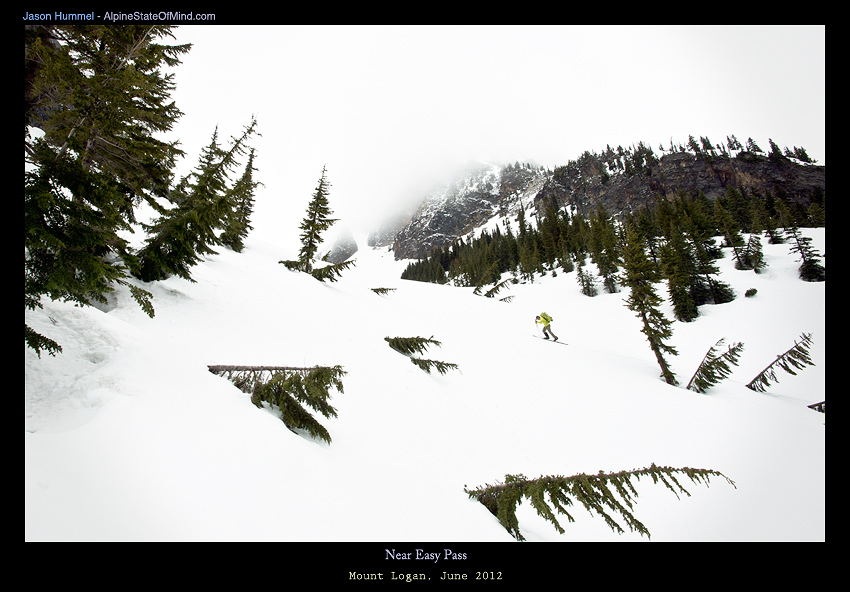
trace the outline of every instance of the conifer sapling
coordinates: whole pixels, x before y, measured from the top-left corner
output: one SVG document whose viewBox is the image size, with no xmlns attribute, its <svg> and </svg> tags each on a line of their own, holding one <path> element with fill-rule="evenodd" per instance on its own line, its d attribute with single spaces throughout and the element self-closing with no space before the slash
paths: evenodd
<svg viewBox="0 0 850 592">
<path fill-rule="evenodd" d="M 283 260 L 279 262 L 291 270 L 309 273 L 317 280 L 335 282 L 342 272 L 355 264 L 355 260 L 350 260 L 335 264 L 315 265 L 318 249 L 322 241 L 322 233 L 338 220 L 330 218 L 333 213 L 329 205 L 328 196 L 330 185 L 326 178 L 327 170 L 323 167 L 321 177 L 308 206 L 306 214 L 300 226 L 302 232 L 300 236 L 302 243 L 297 260 Z"/>
<path fill-rule="evenodd" d="M 725 339 L 721 338 L 709 349 L 686 388 L 699 393 L 704 393 L 712 386 L 717 384 L 731 373 L 731 366 L 736 366 L 744 344 L 738 343 L 730 345 L 726 352 L 720 355 L 716 355 L 716 349 L 722 346 Z"/>
<path fill-rule="evenodd" d="M 795 341 L 794 345 L 785 352 L 777 356 L 775 360 L 763 370 L 745 386 L 757 392 L 765 392 L 766 388 L 771 385 L 771 381 L 777 381 L 776 372 L 776 367 L 780 368 L 793 375 L 796 375 L 795 369 L 799 370 L 814 364 L 809 355 L 809 348 L 812 344 L 811 335 L 803 333 L 800 338 L 800 342 Z"/>
</svg>

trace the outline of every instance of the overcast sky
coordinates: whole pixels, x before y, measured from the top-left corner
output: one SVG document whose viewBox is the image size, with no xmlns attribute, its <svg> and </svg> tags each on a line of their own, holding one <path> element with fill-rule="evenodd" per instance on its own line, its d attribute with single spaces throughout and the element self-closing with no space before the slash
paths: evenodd
<svg viewBox="0 0 850 592">
<path fill-rule="evenodd" d="M 578 158 L 582 152 L 646 142 L 658 153 L 658 144 L 685 143 L 689 135 L 706 136 L 717 144 L 733 133 L 743 142 L 750 136 L 766 151 L 770 137 L 781 147 L 803 146 L 819 164 L 825 164 L 825 26 L 180 26 L 176 42 L 194 44 L 176 71 L 174 99 L 184 114 L 175 130 L 188 154 L 184 166 L 191 169 L 217 124 L 223 138 L 238 134 L 255 114 L 262 137 L 255 140 L 260 187 L 253 224 L 262 238 L 286 244 L 297 228 L 325 164 L 331 185 L 330 202 L 334 213 L 357 232 L 391 206 L 420 193 L 438 174 L 470 159 L 504 162 L 533 160 L 551 168 Z"/>
</svg>

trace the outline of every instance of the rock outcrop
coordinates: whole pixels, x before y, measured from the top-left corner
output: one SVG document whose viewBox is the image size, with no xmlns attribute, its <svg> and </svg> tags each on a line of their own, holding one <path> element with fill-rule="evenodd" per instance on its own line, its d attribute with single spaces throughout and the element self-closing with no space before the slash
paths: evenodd
<svg viewBox="0 0 850 592">
<path fill-rule="evenodd" d="M 442 189 L 427 196 L 416 211 L 370 238 L 370 245 L 392 245 L 396 259 L 421 258 L 429 255 L 434 248 L 447 245 L 480 227 L 497 216 L 515 215 L 521 207 L 531 215 L 540 214 L 550 205 L 572 208 L 585 215 L 603 205 L 610 215 L 636 211 L 654 202 L 659 197 L 670 200 L 680 192 L 693 195 L 703 194 L 711 200 L 724 196 L 730 187 L 748 195 L 773 196 L 806 206 L 825 195 L 825 167 L 800 162 L 789 158 L 742 152 L 734 156 L 687 152 L 671 152 L 657 159 L 649 150 L 617 155 L 610 151 L 604 156 L 586 152 L 580 159 L 551 171 L 530 165 L 478 165 Z"/>
<path fill-rule="evenodd" d="M 395 234 L 392 246 L 396 259 L 417 258 L 428 256 L 433 248 L 446 245 L 478 228 L 496 216 L 504 215 L 518 208 L 523 204 L 527 207 L 542 188 L 548 173 L 531 165 L 511 165 L 506 167 L 480 164 L 441 189 L 427 196 L 410 220 Z"/>
<path fill-rule="evenodd" d="M 678 152 L 662 156 L 658 161 L 633 174 L 608 174 L 601 162 L 590 159 L 583 166 L 555 172 L 534 200 L 538 211 L 553 199 L 558 206 L 571 205 L 584 215 L 602 205 L 611 214 L 623 211 L 635 211 L 654 201 L 658 196 L 670 200 L 679 192 L 694 195 L 701 193 L 713 200 L 725 195 L 729 186 L 749 195 L 757 194 L 764 197 L 768 194 L 807 206 L 813 200 L 825 195 L 825 167 L 800 163 L 787 158 L 775 159 L 743 152 L 734 157 L 708 157 L 687 152 Z"/>
</svg>

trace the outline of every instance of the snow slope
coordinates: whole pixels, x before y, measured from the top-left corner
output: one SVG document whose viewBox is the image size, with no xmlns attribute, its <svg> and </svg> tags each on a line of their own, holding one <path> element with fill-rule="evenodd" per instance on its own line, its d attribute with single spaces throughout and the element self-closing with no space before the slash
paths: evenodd
<svg viewBox="0 0 850 592">
<path fill-rule="evenodd" d="M 709 347 L 721 338 L 746 345 L 734 375 L 704 395 L 665 385 L 634 315 L 623 304 L 626 293 L 581 296 L 573 272 L 510 287 L 510 304 L 473 295 L 471 290 L 398 280 L 404 264 L 383 251 L 360 249 L 357 266 L 336 283 L 324 284 L 277 264 L 293 254 L 250 237 L 242 255 L 224 250 L 193 269 L 197 284 L 174 278 L 144 286 L 155 295 L 156 318 L 150 320 L 121 288 L 104 310 L 46 301 L 42 311 L 27 312 L 27 323 L 65 347 L 56 358 L 25 351 L 25 541 L 514 541 L 490 513 L 463 491 L 520 472 L 528 477 L 630 469 L 656 464 L 716 469 L 733 479 L 737 488 L 715 478 L 710 487 L 684 482 L 692 496 L 680 499 L 660 485 L 641 480 L 635 512 L 657 541 L 825 541 L 825 416 L 806 407 L 825 398 L 825 283 L 802 283 L 788 245 L 763 245 L 769 267 L 763 275 L 734 270 L 729 257 L 720 262 L 723 277 L 740 295 L 730 304 L 703 307 L 695 323 L 676 323 L 672 342 L 680 354 L 668 359 L 684 387 Z M 344 366 L 344 393 L 332 392 L 338 419 L 318 418 L 334 439 L 329 445 L 290 433 L 271 412 L 258 409 L 227 380 L 207 372 L 209 364 Z M 614 534 L 601 519 L 578 508 L 561 536 L 525 502 L 519 508 L 520 527 L 529 541 L 647 541 L 635 533 Z M 783 373 L 767 393 L 756 393 L 743 386 L 804 332 L 812 332 L 814 365 L 793 376 Z M 460 371 L 428 375 L 388 347 L 385 336 L 432 336 L 443 343 L 425 357 L 459 364 Z M 567 347 L 535 339 L 534 316 L 544 310 L 555 318 L 553 327 Z M 820 252 L 825 252 L 825 230 L 805 229 Z M 377 287 L 398 288 L 384 297 L 369 290 Z M 747 288 L 759 289 L 753 299 L 742 296 Z"/>
</svg>

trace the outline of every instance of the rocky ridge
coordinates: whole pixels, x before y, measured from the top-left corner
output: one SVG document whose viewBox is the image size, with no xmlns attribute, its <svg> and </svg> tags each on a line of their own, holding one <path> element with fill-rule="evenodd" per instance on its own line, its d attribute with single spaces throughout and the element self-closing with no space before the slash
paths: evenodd
<svg viewBox="0 0 850 592">
<path fill-rule="evenodd" d="M 475 230 L 495 217 L 502 217 L 515 213 L 522 207 L 530 208 L 535 197 L 542 189 L 550 173 L 533 165 L 519 164 L 506 166 L 478 163 L 465 173 L 425 197 L 418 209 L 391 234 L 385 232 L 383 244 L 391 244 L 396 259 L 417 258 L 427 256 L 433 248 L 445 245 Z M 376 240 L 376 246 L 382 245 Z"/>
<path fill-rule="evenodd" d="M 442 188 L 426 196 L 416 211 L 385 226 L 380 234 L 374 234 L 370 242 L 374 246 L 392 246 L 396 259 L 422 258 L 430 254 L 433 248 L 446 245 L 474 231 L 496 217 L 515 216 L 522 207 L 531 216 L 539 214 L 551 203 L 558 208 L 569 207 L 585 215 L 601 206 L 610 214 L 636 211 L 660 198 L 671 200 L 680 192 L 693 195 L 703 194 L 713 200 L 725 195 L 730 187 L 749 195 L 772 196 L 805 206 L 825 196 L 825 167 L 807 163 L 784 157 L 773 157 L 742 151 L 734 156 L 676 151 L 657 158 L 651 155 L 622 167 L 622 162 L 586 152 L 577 160 L 551 171 L 532 165 L 518 163 L 505 166 L 479 163 Z"/>
</svg>

